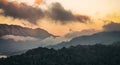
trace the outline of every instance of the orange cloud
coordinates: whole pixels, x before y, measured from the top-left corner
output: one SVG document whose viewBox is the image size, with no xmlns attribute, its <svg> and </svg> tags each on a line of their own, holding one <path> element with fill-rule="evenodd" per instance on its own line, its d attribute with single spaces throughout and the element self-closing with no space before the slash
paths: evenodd
<svg viewBox="0 0 120 65">
<path fill-rule="evenodd" d="M 43 1 L 41 0 L 35 0 L 35 2 L 34 3 L 38 5 L 39 4 Z"/>
<path fill-rule="evenodd" d="M 0 2 L 4 3 L 4 4 L 8 3 L 8 0 L 0 0 Z"/>
</svg>

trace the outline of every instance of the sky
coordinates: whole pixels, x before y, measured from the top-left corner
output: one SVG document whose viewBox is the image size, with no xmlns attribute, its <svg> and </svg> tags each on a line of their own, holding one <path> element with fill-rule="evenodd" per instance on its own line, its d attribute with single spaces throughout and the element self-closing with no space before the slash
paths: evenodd
<svg viewBox="0 0 120 65">
<path fill-rule="evenodd" d="M 11 25 L 11 24 L 15 25 L 19 25 L 24 27 L 35 28 L 41 28 L 47 31 L 52 34 L 60 36 L 64 36 L 69 33 L 78 31 L 89 30 L 89 31 L 93 30 L 100 31 L 104 31 L 104 27 L 108 25 L 112 26 L 114 23 L 114 26 L 120 24 L 120 4 L 120 0 L 0 0 L 0 24 L 7 24 Z M 117 28 L 119 28 L 118 26 Z"/>
</svg>

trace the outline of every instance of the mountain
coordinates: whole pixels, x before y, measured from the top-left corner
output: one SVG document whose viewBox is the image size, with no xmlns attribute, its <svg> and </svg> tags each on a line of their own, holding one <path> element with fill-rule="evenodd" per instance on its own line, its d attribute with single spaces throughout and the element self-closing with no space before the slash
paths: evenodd
<svg viewBox="0 0 120 65">
<path fill-rule="evenodd" d="M 35 48 L 42 45 L 40 44 L 39 40 L 40 42 L 41 40 L 51 36 L 55 36 L 51 34 L 44 30 L 39 28 L 35 29 L 28 28 L 19 26 L 18 25 L 14 25 L 0 24 L 0 54 L 7 55 L 13 55 L 23 53 L 27 50 L 30 49 Z"/>
<path fill-rule="evenodd" d="M 0 59 L 0 64 L 3 65 L 120 65 L 120 46 L 106 45 L 97 44 L 95 45 L 79 45 L 74 47 L 74 46 L 68 48 L 64 48 L 57 50 L 45 48 L 40 47 L 32 50 L 27 51 L 27 52 L 21 55 L 12 56 L 5 59 Z"/>
<path fill-rule="evenodd" d="M 55 36 L 51 34 L 44 30 L 39 28 L 35 29 L 34 29 L 23 27 L 16 25 L 10 25 L 4 24 L 0 24 L 0 37 L 6 35 L 13 35 L 22 36 L 26 36 L 37 37 L 42 39 L 46 38 L 50 36 Z"/>
<path fill-rule="evenodd" d="M 50 46 L 48 46 L 48 48 L 52 48 L 59 49 L 63 47 L 67 47 L 79 45 L 79 44 L 84 45 L 91 45 L 99 43 L 100 44 L 101 43 L 102 44 L 106 44 L 104 45 L 110 44 L 114 42 L 119 42 L 120 40 L 120 31 L 112 31 L 110 32 L 100 32 L 92 35 L 86 36 L 82 36 L 75 38 L 68 42 L 63 42 L 56 45 Z"/>
</svg>

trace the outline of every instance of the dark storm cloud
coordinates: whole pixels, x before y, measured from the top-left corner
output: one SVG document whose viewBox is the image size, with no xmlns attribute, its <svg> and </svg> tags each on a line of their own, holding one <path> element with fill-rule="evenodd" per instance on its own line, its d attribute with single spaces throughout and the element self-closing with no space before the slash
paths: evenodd
<svg viewBox="0 0 120 65">
<path fill-rule="evenodd" d="M 24 3 L 19 4 L 16 2 L 10 2 L 4 1 L 0 1 L 0 8 L 4 10 L 4 15 L 7 16 L 11 16 L 15 18 L 25 19 L 31 22 L 32 23 L 36 23 L 36 22 L 38 19 L 43 17 L 44 15 L 44 14 L 41 9 L 32 7 L 33 6 L 29 6 Z"/>
<path fill-rule="evenodd" d="M 120 31 L 120 23 L 116 23 L 112 22 L 111 23 L 104 26 L 103 27 L 105 31 Z"/>
<path fill-rule="evenodd" d="M 75 19 L 71 12 L 70 11 L 66 11 L 59 3 L 54 3 L 53 2 L 52 7 L 50 7 L 49 11 L 48 9 L 48 14 L 51 18 L 55 20 L 66 21 L 70 21 Z"/>
<path fill-rule="evenodd" d="M 77 16 L 79 15 L 74 15 L 73 13 L 69 11 L 64 9 L 64 7 L 62 7 L 60 3 L 53 3 L 52 5 L 47 12 L 47 16 L 51 17 L 51 19 L 58 21 L 61 23 L 69 23 L 71 21 L 78 21 L 84 23 L 89 20 L 91 19 L 89 17 L 84 15 L 81 15 Z"/>
<path fill-rule="evenodd" d="M 47 11 L 43 11 L 39 8 L 30 6 L 24 3 L 17 4 L 19 3 L 15 2 L 7 2 L 7 0 L 1 0 L 0 3 L 0 7 L 3 11 L 4 9 L 4 16 L 10 16 L 16 18 L 28 20 L 30 22 L 35 24 L 38 19 L 43 18 L 46 16 L 47 17 L 51 19 L 56 21 L 57 22 L 64 24 L 69 23 L 72 21 L 78 22 L 85 23 L 91 19 L 87 16 L 85 15 L 74 15 L 72 12 L 65 9 L 64 8 L 60 3 L 52 3 L 50 8 L 49 6 Z"/>
</svg>

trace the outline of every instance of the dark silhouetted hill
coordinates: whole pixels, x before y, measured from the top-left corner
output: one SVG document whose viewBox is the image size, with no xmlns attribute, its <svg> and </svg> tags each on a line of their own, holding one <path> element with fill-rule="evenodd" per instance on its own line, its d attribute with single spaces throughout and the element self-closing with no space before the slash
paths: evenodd
<svg viewBox="0 0 120 65">
<path fill-rule="evenodd" d="M 1 59 L 0 62 L 1 65 L 120 65 L 120 46 L 110 45 L 105 45 L 98 44 L 94 45 L 82 45 L 72 46 L 68 48 L 65 48 L 65 47 L 61 49 L 57 50 L 45 48 L 40 47 L 32 50 L 30 50 L 25 53 L 21 55 L 13 56 L 9 57 L 6 59 Z"/>
</svg>

